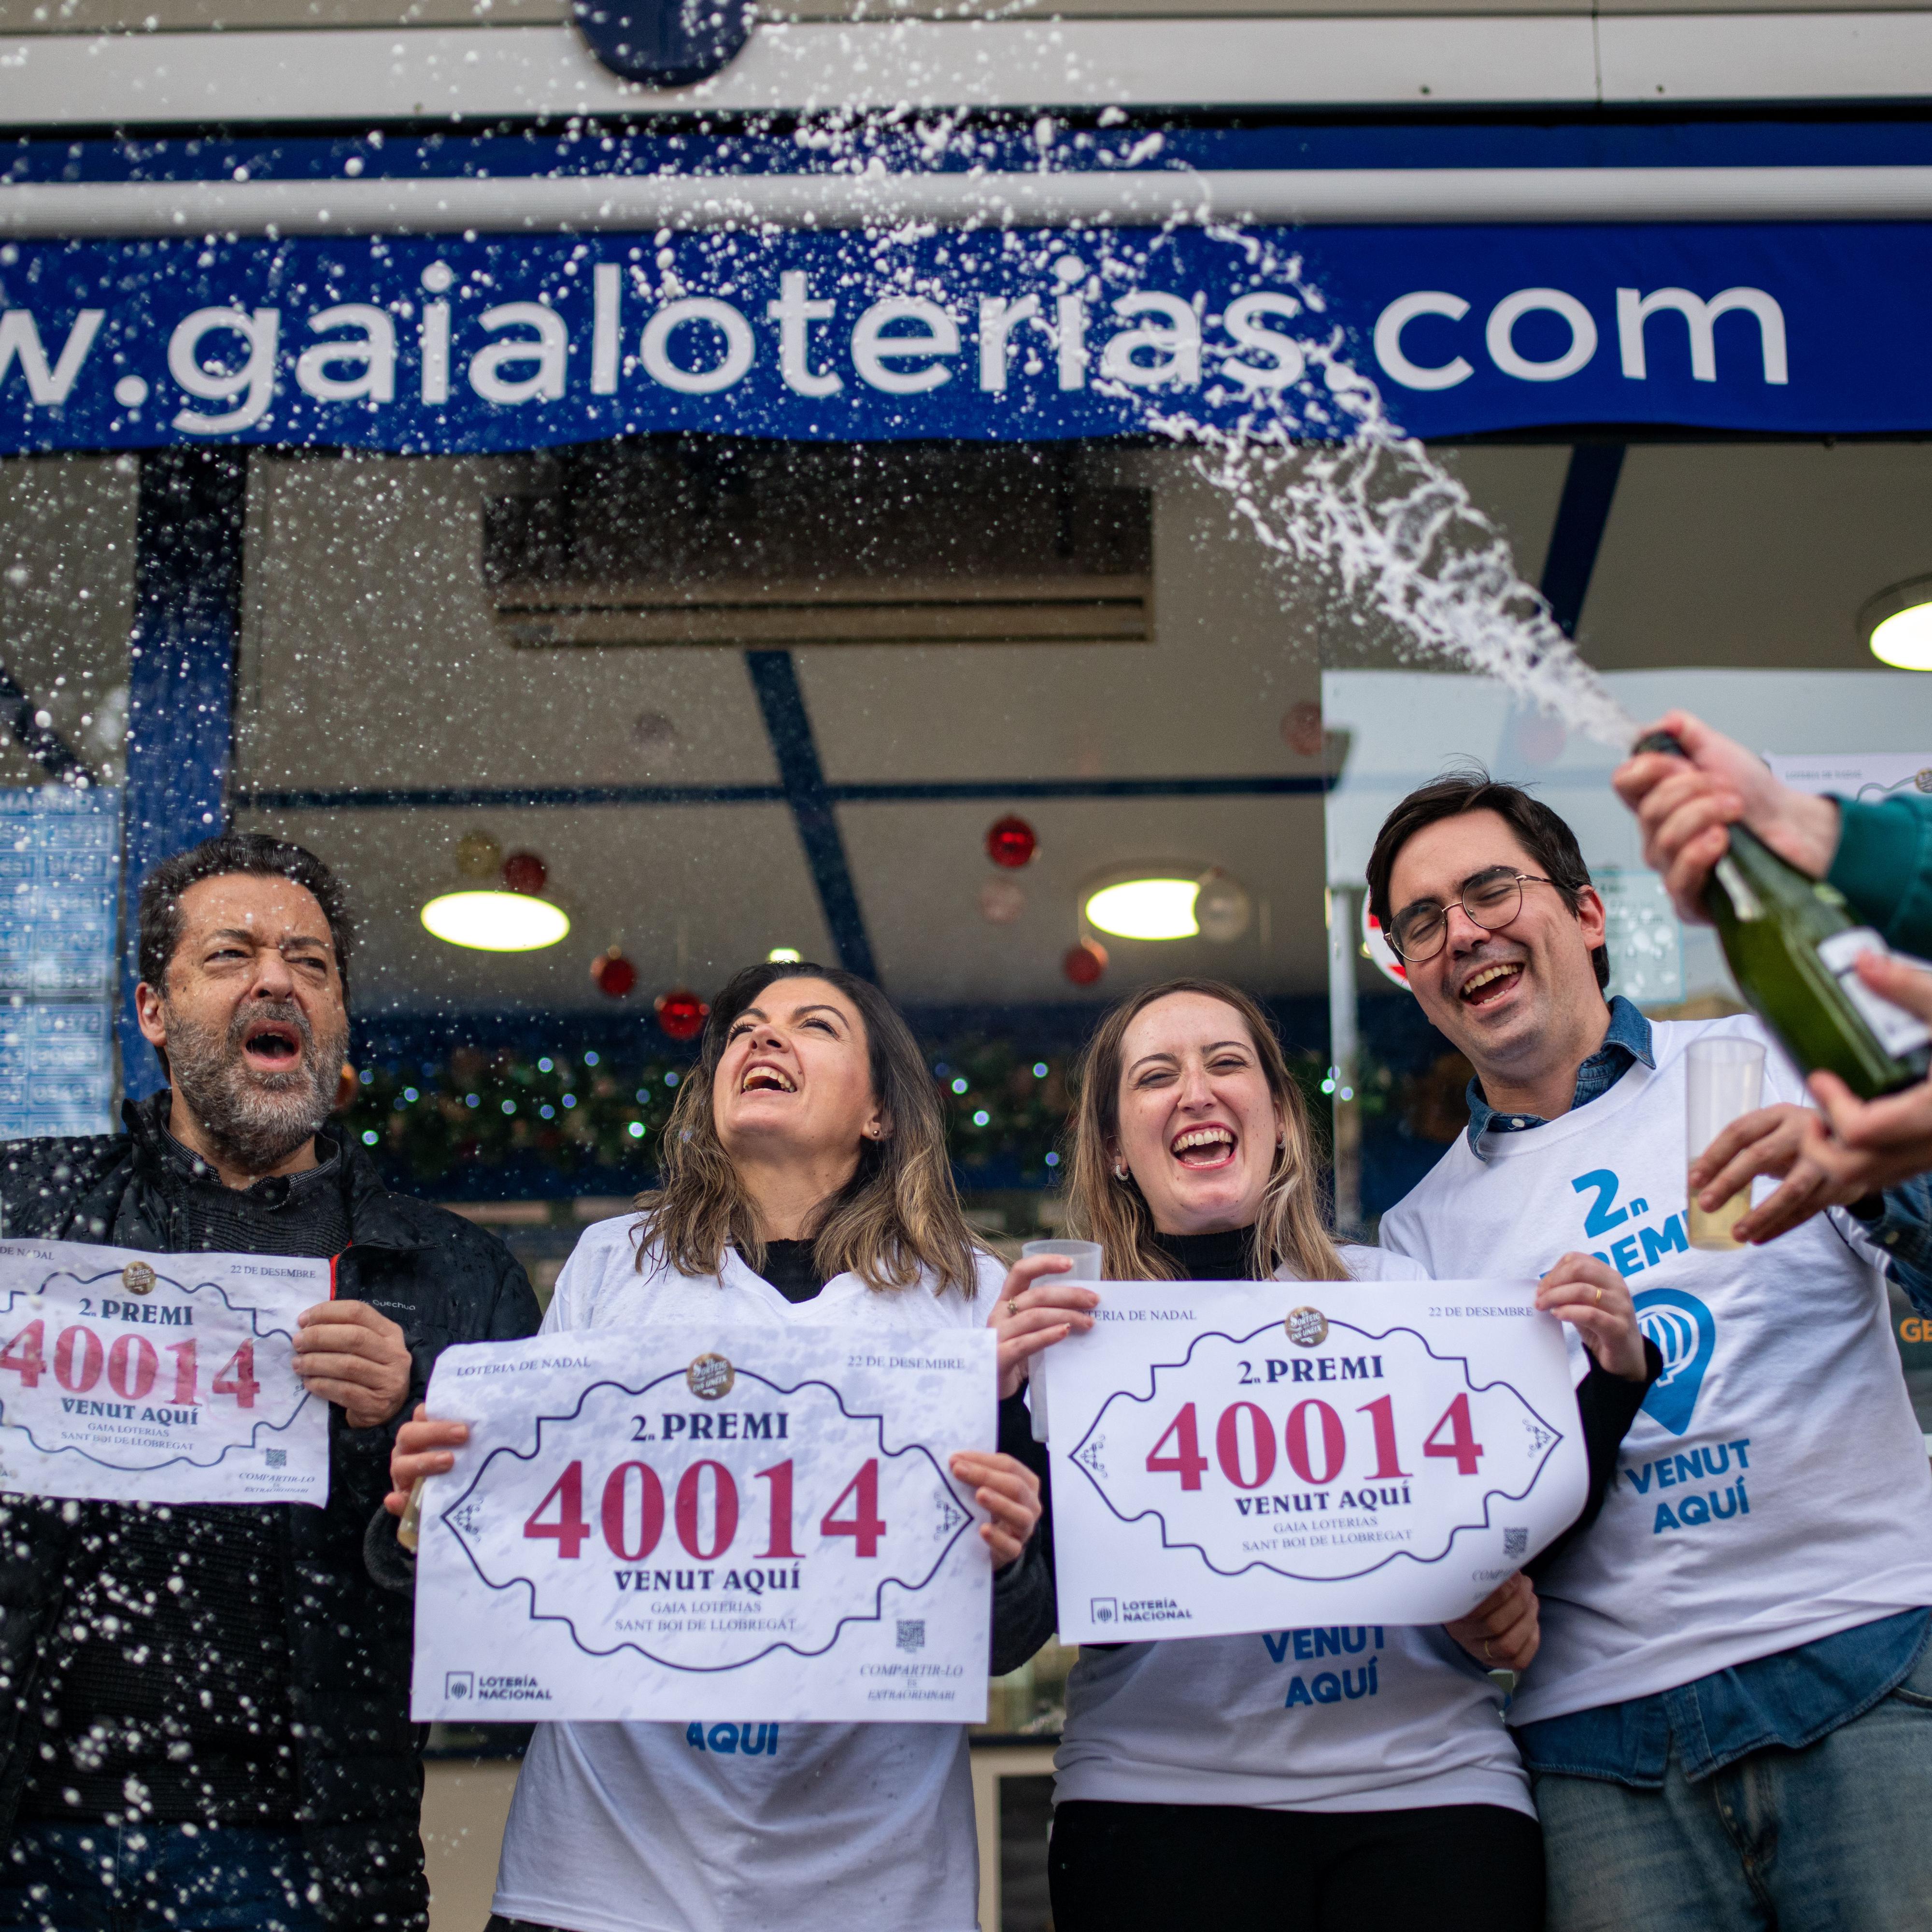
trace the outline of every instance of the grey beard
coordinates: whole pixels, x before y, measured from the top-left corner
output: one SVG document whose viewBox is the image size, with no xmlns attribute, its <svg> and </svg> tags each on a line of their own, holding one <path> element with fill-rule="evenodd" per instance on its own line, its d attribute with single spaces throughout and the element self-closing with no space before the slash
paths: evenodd
<svg viewBox="0 0 1932 1932">
<path fill-rule="evenodd" d="M 220 1032 L 200 1027 L 170 1012 L 166 1023 L 170 1084 L 186 1102 L 225 1163 L 250 1174 L 265 1174 L 314 1136 L 332 1112 L 348 1043 L 346 1026 L 319 1044 L 306 1016 L 293 1003 L 250 1005 Z M 295 1028 L 302 1041 L 302 1056 L 285 1071 L 265 1075 L 250 1070 L 242 1058 L 242 1042 L 250 1027 L 269 1018 Z"/>
</svg>

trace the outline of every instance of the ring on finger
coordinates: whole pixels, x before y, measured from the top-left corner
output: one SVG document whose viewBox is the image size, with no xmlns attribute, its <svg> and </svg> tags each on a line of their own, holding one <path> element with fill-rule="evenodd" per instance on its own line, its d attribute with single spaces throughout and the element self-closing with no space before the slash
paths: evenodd
<svg viewBox="0 0 1932 1932">
<path fill-rule="evenodd" d="M 1482 1641 L 1484 1652 L 1486 1661 L 1493 1665 L 1495 1660 L 1492 1650 L 1490 1640 L 1486 1637 Z"/>
<path fill-rule="evenodd" d="M 1009 1298 L 1006 1304 L 1006 1310 L 1010 1318 L 1016 1318 L 1020 1311 L 1016 1298 Z"/>
</svg>

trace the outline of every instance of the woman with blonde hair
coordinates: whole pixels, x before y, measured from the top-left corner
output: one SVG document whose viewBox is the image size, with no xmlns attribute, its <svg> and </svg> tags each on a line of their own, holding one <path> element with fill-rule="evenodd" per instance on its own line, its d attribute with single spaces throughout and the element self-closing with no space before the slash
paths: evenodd
<svg viewBox="0 0 1932 1932">
<path fill-rule="evenodd" d="M 1536 1645 L 1535 1595 L 1518 1576 L 1456 1626 L 1343 1628 L 1088 1647 L 1070 1679 L 1048 1870 L 1058 1932 L 1164 1932 L 1179 1923 L 1267 1922 L 1323 1932 L 1425 1923 L 1439 1932 L 1531 1932 L 1544 1922 L 1540 1831 L 1490 1667 L 1523 1667 Z M 1373 1248 L 1336 1243 L 1324 1224 L 1308 1114 L 1264 1015 L 1244 993 L 1214 980 L 1189 978 L 1148 988 L 1113 1009 L 1084 1057 L 1068 1186 L 1067 1226 L 1102 1245 L 1107 1279 L 1366 1280 L 1423 1278 L 1417 1264 Z M 1606 1388 L 1591 1394 L 1613 1448 L 1640 1406 L 1651 1373 L 1628 1293 L 1615 1271 L 1587 1257 L 1570 1256 L 1547 1276 L 1538 1302 L 1579 1327 Z M 1024 1446 L 1004 1412 L 1002 1440 Z"/>
<path fill-rule="evenodd" d="M 778 963 L 742 971 L 720 994 L 663 1137 L 659 1189 L 640 1198 L 638 1213 L 588 1229 L 560 1276 L 543 1332 L 687 1321 L 695 1311 L 745 1324 L 834 1323 L 902 1342 L 983 1321 L 994 1289 L 1003 1384 L 1016 1385 L 1026 1355 L 1088 1319 L 1077 1307 L 1018 1318 L 1012 1304 L 1050 1266 L 1035 1261 L 1007 1272 L 976 1242 L 959 1211 L 933 1080 L 905 1024 L 875 988 L 847 972 Z M 765 1724 L 734 1708 L 691 1723 L 540 1724 L 520 1773 L 504 1840 L 492 1925 L 568 1928 L 568 1932 L 710 1932 L 767 1924 L 836 1932 L 877 1927 L 973 1932 L 978 1862 L 964 1726 L 930 1724 Z M 1039 1594 L 1026 1556 L 1040 1510 L 1035 1478 L 1008 1455 L 960 1454 L 950 1464 L 989 1516 L 980 1530 L 993 1555 L 995 1671 L 1023 1660 L 1002 1653 L 1012 1593 Z M 399 1432 L 388 1506 L 399 1513 L 416 1478 L 454 1467 L 467 1431 L 419 1415 Z"/>
</svg>

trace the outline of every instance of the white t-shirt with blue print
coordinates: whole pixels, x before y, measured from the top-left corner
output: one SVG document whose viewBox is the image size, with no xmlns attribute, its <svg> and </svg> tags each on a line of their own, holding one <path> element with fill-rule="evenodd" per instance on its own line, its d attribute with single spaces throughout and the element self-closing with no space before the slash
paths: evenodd
<svg viewBox="0 0 1932 1932">
<path fill-rule="evenodd" d="M 1249 1636 L 1172 1640 L 1083 1651 L 1069 1681 L 1064 1741 L 1056 1756 L 1056 1800 L 1231 1805 L 1318 1812 L 1399 1810 L 1440 1805 L 1490 1804 L 1535 1815 L 1518 1753 L 1501 1720 L 1502 1697 L 1485 1672 L 1440 1628 L 1361 1626 L 1283 1630 Z M 1354 1279 L 1420 1279 L 1424 1270 L 1387 1252 L 1350 1246 L 1340 1250 Z"/>
<path fill-rule="evenodd" d="M 1604 1096 L 1542 1126 L 1484 1136 L 1481 1156 L 1460 1136 L 1432 1173 L 1381 1222 L 1381 1241 L 1441 1279 L 1539 1276 L 1570 1250 L 1598 1252 L 1628 1278 L 1643 1328 L 1666 1364 L 1622 1445 L 1617 1475 L 1598 1521 L 1541 1579 L 1543 1647 L 1516 1692 L 1510 1719 L 1526 1724 L 1648 1694 L 1932 1602 L 1932 1474 L 1900 1371 L 1877 1256 L 1849 1217 L 1834 1210 L 1759 1250 L 1696 1251 L 1688 1245 L 1685 1049 L 1698 1036 L 1735 1034 L 1767 1043 L 1764 1102 L 1804 1101 L 1801 1077 L 1757 1020 L 1746 1016 L 1654 1027 L 1654 1069 L 1637 1064 Z"/>
<path fill-rule="evenodd" d="M 973 1932 L 976 1923 L 977 1851 L 965 1727 L 948 1724 L 770 1724 L 723 1688 L 686 1723 L 538 1724 L 520 1774 L 506 1832 L 494 1910 L 502 1916 L 572 1932 L 729 1932 L 776 1926 L 790 1932 Z M 729 1250 L 718 1277 L 688 1278 L 634 1258 L 634 1216 L 620 1216 L 586 1230 L 560 1276 L 543 1332 L 722 1318 L 748 1325 L 838 1324 L 904 1340 L 986 1322 L 1005 1271 L 992 1257 L 982 1258 L 978 1297 L 934 1294 L 926 1282 L 880 1294 L 848 1274 L 833 1278 L 813 1300 L 794 1305 Z"/>
</svg>

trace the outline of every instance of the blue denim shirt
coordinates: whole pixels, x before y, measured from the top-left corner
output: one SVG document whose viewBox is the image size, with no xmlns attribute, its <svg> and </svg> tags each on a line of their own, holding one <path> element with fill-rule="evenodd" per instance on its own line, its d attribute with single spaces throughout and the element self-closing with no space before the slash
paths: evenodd
<svg viewBox="0 0 1932 1932">
<path fill-rule="evenodd" d="M 1689 1780 L 1700 1781 L 1753 1751 L 1772 1746 L 1800 1749 L 1866 1713 L 1912 1670 L 1932 1634 L 1932 1609 L 1912 1609 L 1656 1694 L 1517 1727 L 1516 1733 L 1526 1764 L 1532 1772 L 1593 1778 L 1648 1789 L 1661 1787 L 1673 1746 Z M 1888 1255 L 1892 1276 L 1917 1308 L 1932 1314 L 1932 1179 L 1919 1178 L 1886 1192 L 1876 1217 L 1862 1216 L 1867 1232 Z M 1654 1066 L 1651 1024 L 1633 1004 L 1620 996 L 1610 1001 L 1610 1022 L 1603 1046 L 1579 1067 L 1572 1109 L 1601 1097 L 1637 1062 Z M 1502 1114 L 1490 1108 L 1474 1078 L 1468 1086 L 1470 1147 L 1483 1160 L 1484 1133 L 1524 1131 L 1546 1124 L 1534 1114 Z"/>
<path fill-rule="evenodd" d="M 1610 1024 L 1602 1046 L 1580 1065 L 1574 1091 L 1572 1111 L 1602 1096 L 1638 1061 L 1654 1069 L 1651 1022 L 1631 1001 L 1619 994 L 1610 1001 Z M 1488 1160 L 1481 1141 L 1484 1132 L 1522 1131 L 1547 1124 L 1544 1118 L 1527 1112 L 1504 1114 L 1489 1106 L 1478 1078 L 1472 1077 L 1465 1092 L 1470 1117 L 1467 1131 L 1469 1145 L 1480 1160 Z"/>
</svg>

